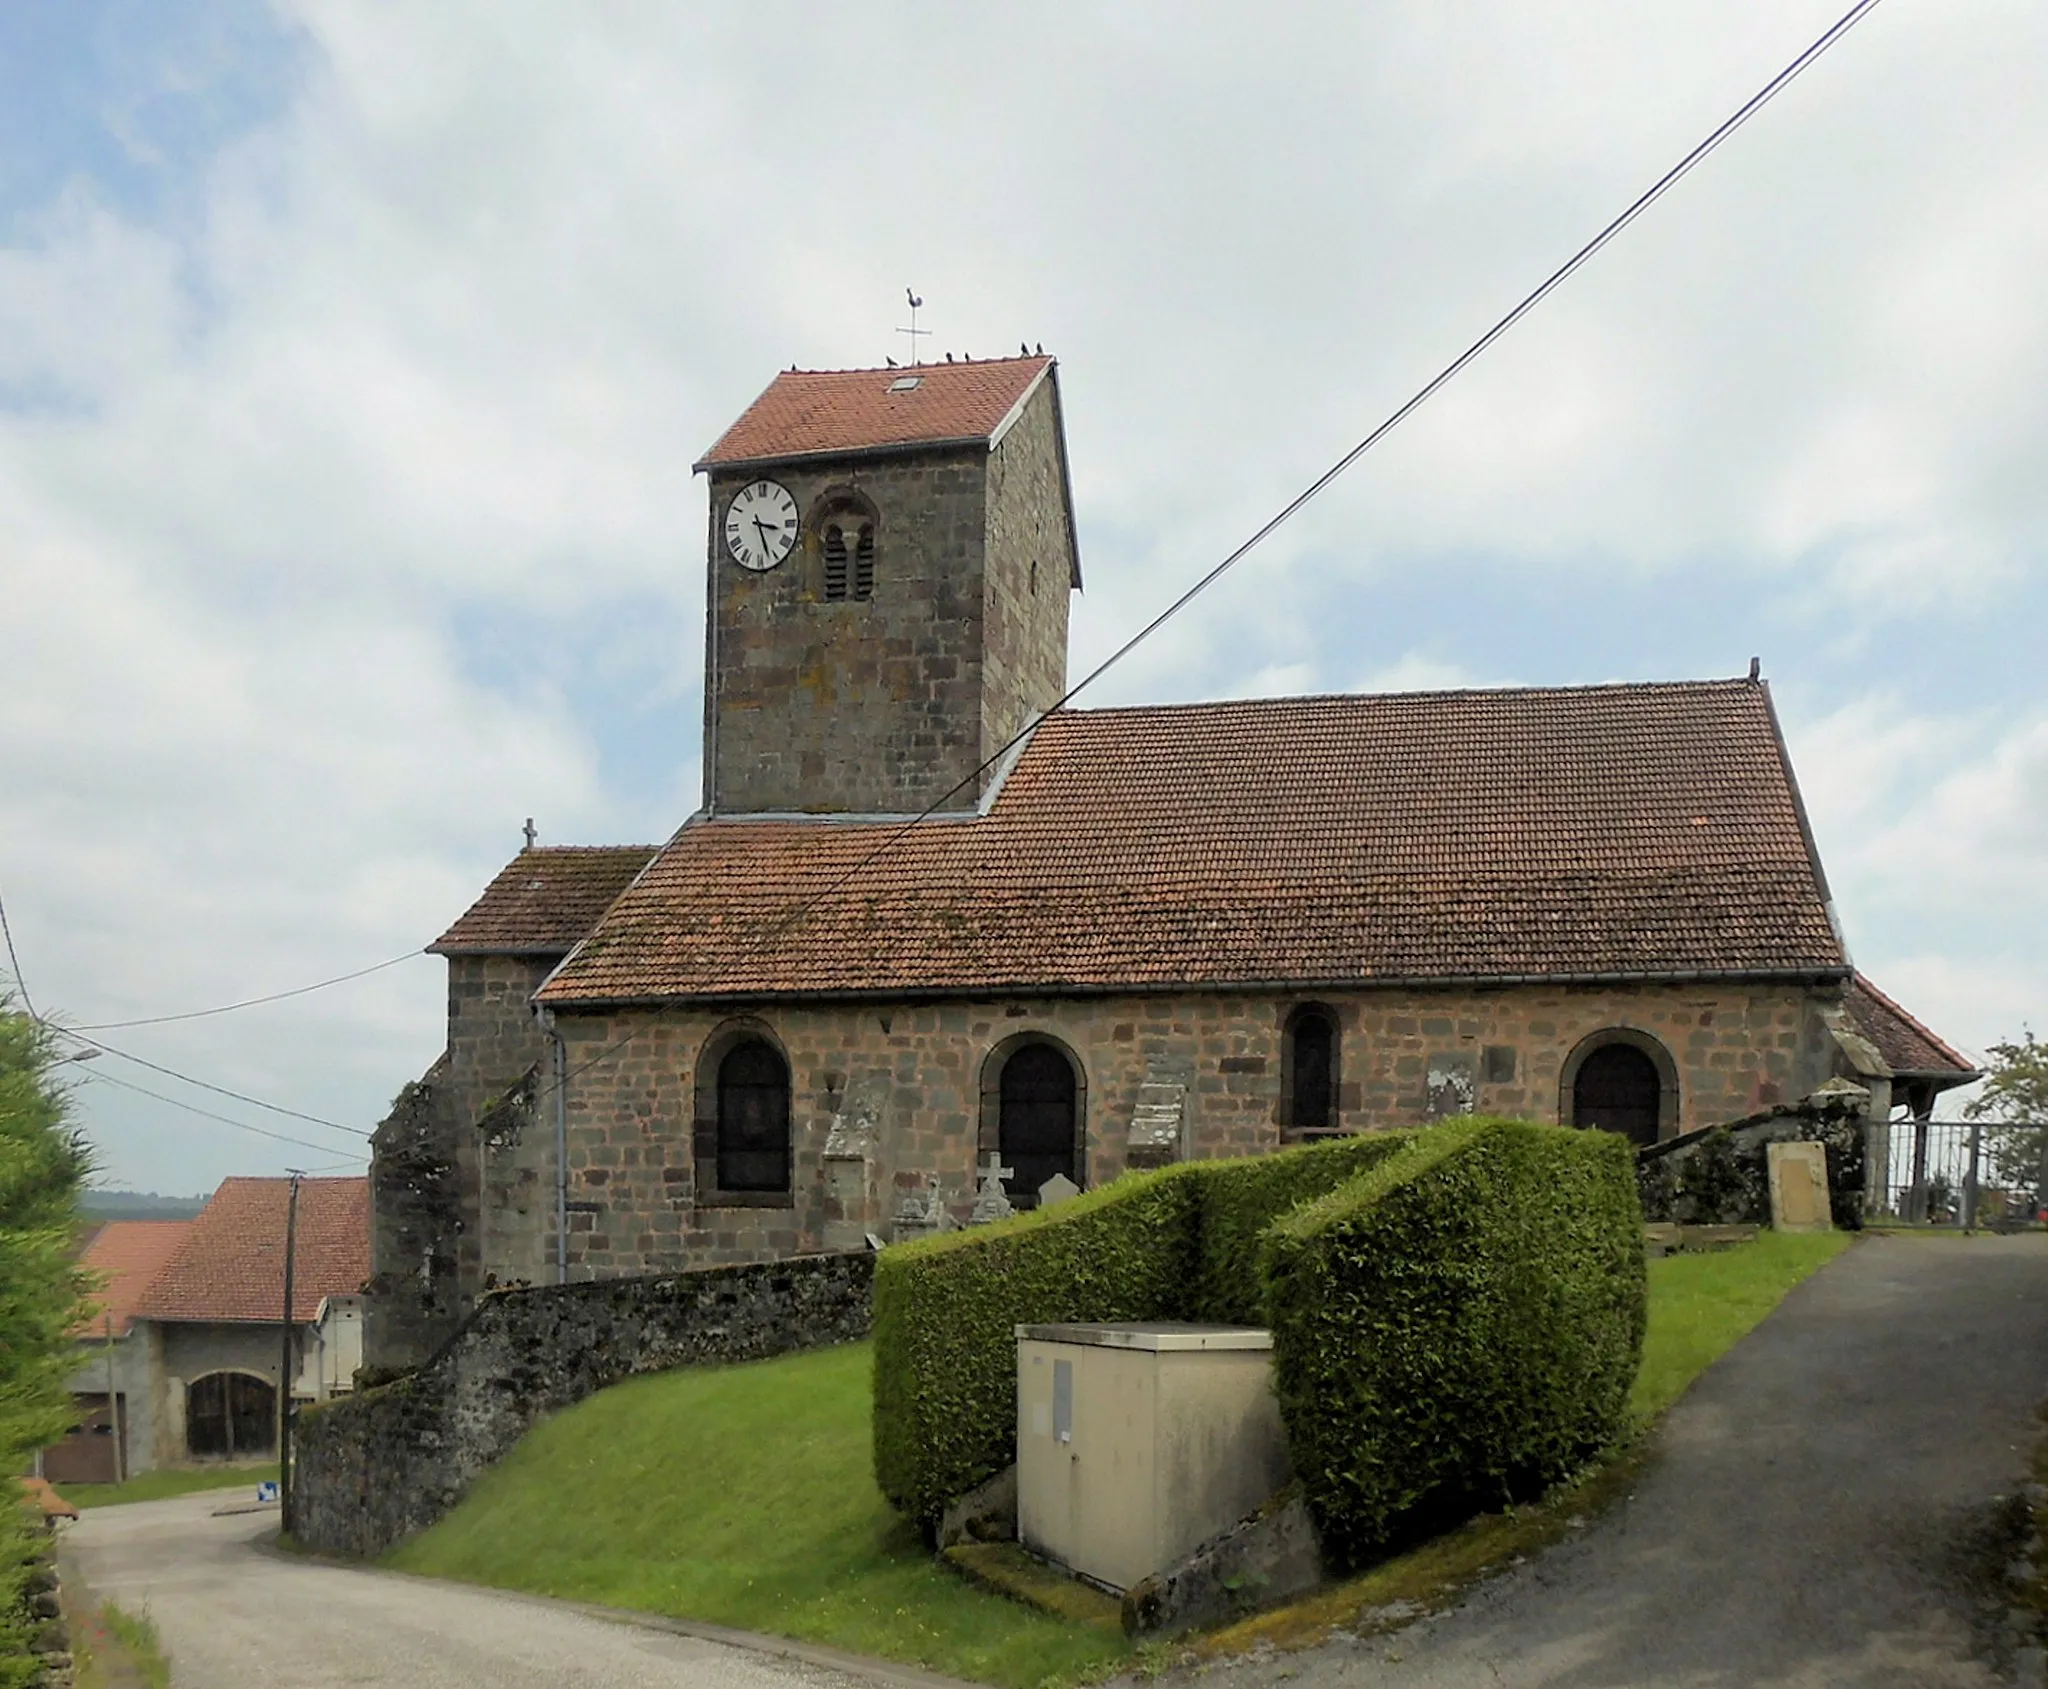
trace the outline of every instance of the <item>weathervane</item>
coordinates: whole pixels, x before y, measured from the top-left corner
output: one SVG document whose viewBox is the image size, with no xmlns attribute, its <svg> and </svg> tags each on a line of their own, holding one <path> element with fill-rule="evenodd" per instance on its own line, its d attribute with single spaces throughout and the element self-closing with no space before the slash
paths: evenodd
<svg viewBox="0 0 2048 1689">
<path fill-rule="evenodd" d="M 900 327 L 895 331 L 910 336 L 910 363 L 914 368 L 921 362 L 918 345 L 920 337 L 928 336 L 931 331 L 917 327 L 917 314 L 924 302 L 910 287 L 905 289 L 911 315 L 910 326 Z"/>
</svg>

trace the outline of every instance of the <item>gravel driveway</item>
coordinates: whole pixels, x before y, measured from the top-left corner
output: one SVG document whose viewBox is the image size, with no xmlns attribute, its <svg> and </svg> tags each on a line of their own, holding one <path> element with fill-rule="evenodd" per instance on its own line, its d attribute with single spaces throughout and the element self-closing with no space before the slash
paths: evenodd
<svg viewBox="0 0 2048 1689">
<path fill-rule="evenodd" d="M 907 1671 L 857 1675 L 806 1662 L 597 1618 L 563 1606 L 454 1585 L 283 1557 L 260 1546 L 276 1532 L 276 1510 L 213 1518 L 227 1491 L 167 1501 L 91 1510 L 65 1533 L 67 1548 L 96 1594 L 154 1617 L 172 1661 L 175 1689 L 322 1689 L 342 1685 L 429 1689 L 876 1689 L 876 1676 L 899 1689 L 931 1689 L 948 1681 Z"/>
<path fill-rule="evenodd" d="M 1476 1591 L 1462 1607 L 1388 1637 L 1210 1668 L 1201 1689 L 1329 1689 L 1356 1684 L 1410 1689 L 1748 1689 L 1854 1685 L 1978 1689 L 2006 1681 L 1984 1651 L 1985 1622 L 2003 1609 L 1990 1587 L 2014 1547 L 2008 1522 L 2048 1381 L 2048 1237 L 1866 1238 L 1801 1287 L 1760 1327 L 1712 1368 L 1667 1417 L 1658 1454 L 1631 1498 L 1572 1539 Z"/>
</svg>

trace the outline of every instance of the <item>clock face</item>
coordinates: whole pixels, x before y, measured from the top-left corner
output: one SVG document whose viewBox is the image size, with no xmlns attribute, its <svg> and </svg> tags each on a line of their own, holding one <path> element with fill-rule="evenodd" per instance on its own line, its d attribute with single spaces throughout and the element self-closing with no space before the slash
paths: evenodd
<svg viewBox="0 0 2048 1689">
<path fill-rule="evenodd" d="M 763 480 L 745 485 L 730 499 L 724 525 L 725 544 L 737 564 L 751 571 L 762 572 L 774 568 L 788 556 L 798 538 L 798 510 L 792 494 L 779 483 Z"/>
</svg>

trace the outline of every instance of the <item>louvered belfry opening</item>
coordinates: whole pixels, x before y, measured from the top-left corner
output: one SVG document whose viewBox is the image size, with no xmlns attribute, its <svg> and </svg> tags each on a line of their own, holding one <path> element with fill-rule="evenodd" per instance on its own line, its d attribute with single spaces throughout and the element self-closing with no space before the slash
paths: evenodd
<svg viewBox="0 0 2048 1689">
<path fill-rule="evenodd" d="M 859 530 L 855 552 L 853 578 L 853 598 L 863 601 L 869 600 L 873 597 L 876 551 L 874 528 L 871 523 L 863 523 Z"/>
<path fill-rule="evenodd" d="M 824 595 L 827 600 L 836 601 L 845 600 L 848 596 L 849 580 L 849 562 L 848 549 L 843 528 L 836 523 L 826 525 L 823 538 Z M 871 545 L 869 567 L 871 573 Z"/>
<path fill-rule="evenodd" d="M 1004 1187 L 1013 1203 L 1021 1207 L 1035 1206 L 1040 1187 L 1057 1174 L 1077 1182 L 1077 1091 L 1074 1072 L 1063 1052 L 1048 1043 L 1028 1043 L 1017 1049 L 1004 1065 L 1000 1078 L 998 1146 L 1002 1165 L 1013 1170 Z"/>
<path fill-rule="evenodd" d="M 1603 1046 L 1587 1056 L 1580 1066 L 1573 1084 L 1573 1123 L 1580 1127 L 1592 1127 L 1621 1133 L 1640 1145 L 1655 1144 L 1659 1136 L 1662 1084 L 1656 1065 L 1645 1052 L 1629 1044 L 1617 1043 Z"/>
</svg>

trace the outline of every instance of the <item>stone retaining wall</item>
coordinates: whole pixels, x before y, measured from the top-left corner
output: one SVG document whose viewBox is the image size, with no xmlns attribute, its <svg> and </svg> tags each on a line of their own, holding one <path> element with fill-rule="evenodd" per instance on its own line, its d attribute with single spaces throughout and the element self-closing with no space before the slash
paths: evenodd
<svg viewBox="0 0 2048 1689">
<path fill-rule="evenodd" d="M 442 1351 L 416 1373 L 350 1398 L 303 1411 L 297 1422 L 290 1530 L 303 1547 L 367 1559 L 437 1520 L 544 1414 L 566 1407 L 627 1376 L 685 1365 L 749 1360 L 861 1338 L 869 1329 L 873 1256 L 863 1251 L 667 1275 L 502 1291 L 487 1296 Z"/>
</svg>

